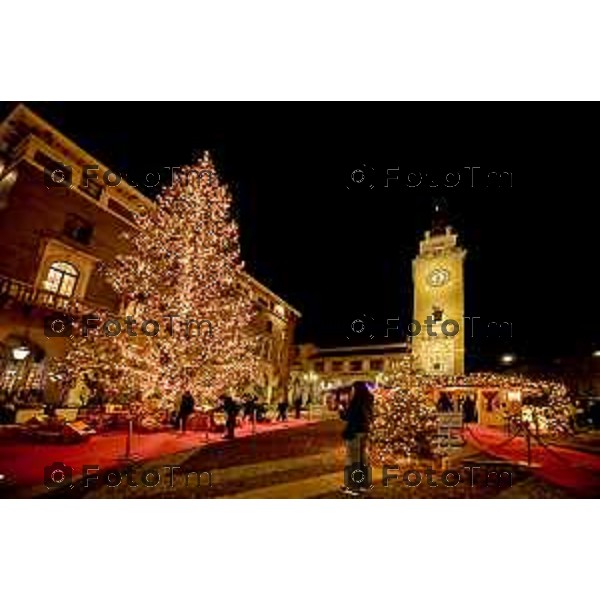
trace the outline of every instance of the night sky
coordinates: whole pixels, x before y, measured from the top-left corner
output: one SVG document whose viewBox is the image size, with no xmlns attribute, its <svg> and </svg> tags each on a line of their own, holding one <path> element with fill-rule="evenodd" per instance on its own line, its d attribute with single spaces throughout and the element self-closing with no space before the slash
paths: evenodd
<svg viewBox="0 0 600 600">
<path fill-rule="evenodd" d="M 501 352 L 512 351 L 523 357 L 550 359 L 570 355 L 589 355 L 600 343 L 600 325 L 597 317 L 600 231 L 596 217 L 596 144 L 598 129 L 587 106 L 488 103 L 269 104 L 203 103 L 31 103 L 27 105 L 107 165 L 141 186 L 147 173 L 166 177 L 166 167 L 187 164 L 202 150 L 209 149 L 233 194 L 242 237 L 242 252 L 251 273 L 303 313 L 297 339 L 327 345 L 401 341 L 401 336 L 384 337 L 387 318 L 400 318 L 399 324 L 408 325 L 412 308 L 411 262 L 421 237 L 431 222 L 432 200 L 444 197 L 462 245 L 466 248 L 466 315 L 480 317 L 472 339 L 467 339 L 467 357 L 470 365 L 492 364 Z M 489 321 L 513 322 L 513 338 L 498 339 L 485 327 Z M 352 333 L 350 324 L 366 314 L 375 338 Z M 499 189 L 489 171 L 511 171 L 513 186 Z M 400 177 L 386 188 L 386 169 L 400 168 L 390 176 Z M 361 184 L 351 179 L 356 168 L 367 174 Z M 14 103 L 1 104 L 3 118 Z M 151 198 L 159 187 L 144 190 Z M 451 186 L 443 186 L 446 173 Z"/>
</svg>

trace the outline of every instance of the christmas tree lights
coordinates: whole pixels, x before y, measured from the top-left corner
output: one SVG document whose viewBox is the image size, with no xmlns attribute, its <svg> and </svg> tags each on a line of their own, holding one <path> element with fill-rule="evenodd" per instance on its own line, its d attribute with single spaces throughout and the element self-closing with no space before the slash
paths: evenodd
<svg viewBox="0 0 600 600">
<path fill-rule="evenodd" d="M 173 183 L 158 196 L 156 209 L 136 216 L 136 230 L 127 235 L 129 251 L 101 267 L 102 274 L 121 299 L 121 332 L 113 337 L 103 325 L 89 330 L 87 336 L 82 335 L 81 326 L 76 329 L 64 357 L 55 362 L 53 370 L 67 388 L 85 375 L 94 377 L 103 387 L 123 396 L 147 396 L 154 392 L 171 401 L 188 389 L 202 401 L 214 402 L 220 394 L 241 390 L 254 379 L 257 372 L 256 333 L 253 327 L 256 311 L 252 301 L 238 285 L 244 266 L 240 256 L 238 225 L 231 217 L 231 196 L 225 186 L 221 184 L 211 158 L 206 154 L 194 164 L 174 172 Z M 105 324 L 110 315 L 101 310 L 100 322 Z"/>
<path fill-rule="evenodd" d="M 371 454 L 377 460 L 383 462 L 402 457 L 431 456 L 437 431 L 437 414 L 435 402 L 435 391 L 452 388 L 499 392 L 518 391 L 521 402 L 512 413 L 507 412 L 506 416 L 527 427 L 536 428 L 542 423 L 544 431 L 553 435 L 561 435 L 571 432 L 570 421 L 572 406 L 566 386 L 562 382 L 554 380 L 527 378 L 523 376 L 484 372 L 453 376 L 420 374 L 406 367 L 389 376 L 386 386 L 378 388 L 375 392 L 374 417 L 370 435 Z"/>
<path fill-rule="evenodd" d="M 437 430 L 437 413 L 428 398 L 425 389 L 419 386 L 414 375 L 406 374 L 403 378 L 398 378 L 393 387 L 387 388 L 378 388 L 375 392 L 374 414 L 370 435 L 370 455 L 382 464 L 399 457 L 424 456 L 430 455 Z"/>
</svg>

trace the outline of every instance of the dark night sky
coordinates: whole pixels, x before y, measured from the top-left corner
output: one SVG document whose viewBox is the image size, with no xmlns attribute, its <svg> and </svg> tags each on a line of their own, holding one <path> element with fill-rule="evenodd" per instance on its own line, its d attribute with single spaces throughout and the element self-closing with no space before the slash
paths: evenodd
<svg viewBox="0 0 600 600">
<path fill-rule="evenodd" d="M 380 104 L 47 103 L 27 104 L 106 165 L 141 183 L 148 172 L 166 174 L 164 167 L 189 163 L 196 152 L 209 148 L 232 191 L 241 228 L 243 253 L 250 272 L 303 313 L 298 339 L 326 344 L 369 342 L 349 330 L 352 320 L 365 314 L 373 318 L 374 341 L 400 341 L 383 337 L 387 318 L 400 317 L 400 324 L 409 322 L 412 302 L 411 260 L 430 221 L 432 198 L 444 196 L 461 241 L 468 251 L 466 267 L 466 315 L 481 317 L 479 323 L 513 321 L 513 339 L 500 341 L 486 337 L 484 326 L 467 345 L 467 355 L 488 360 L 509 349 L 523 356 L 548 357 L 590 353 L 600 339 L 600 327 L 596 313 L 599 270 L 595 189 L 597 169 L 592 151 L 599 135 L 589 106 L 561 104 Z M 490 170 L 513 172 L 513 188 L 501 190 L 486 187 L 485 173 Z M 462 181 L 456 188 L 428 187 L 435 176 L 459 172 Z M 350 173 L 366 163 L 370 177 L 361 185 L 351 183 Z M 410 171 L 429 174 L 416 189 L 405 186 Z M 400 180 L 385 188 L 385 169 L 399 167 Z M 478 167 L 473 188 L 467 166 Z M 14 105 L 2 103 L 2 117 Z"/>
</svg>

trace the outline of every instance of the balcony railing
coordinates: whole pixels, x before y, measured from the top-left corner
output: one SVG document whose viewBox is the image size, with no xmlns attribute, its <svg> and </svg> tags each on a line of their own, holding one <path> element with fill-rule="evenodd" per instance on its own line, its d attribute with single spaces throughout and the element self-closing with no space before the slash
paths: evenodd
<svg viewBox="0 0 600 600">
<path fill-rule="evenodd" d="M 59 311 L 70 312 L 74 310 L 73 302 L 73 298 L 60 295 L 54 292 L 34 287 L 33 285 L 0 275 L 0 299 L 9 298 L 21 304 L 47 308 Z M 85 308 L 80 304 L 79 309 Z"/>
</svg>

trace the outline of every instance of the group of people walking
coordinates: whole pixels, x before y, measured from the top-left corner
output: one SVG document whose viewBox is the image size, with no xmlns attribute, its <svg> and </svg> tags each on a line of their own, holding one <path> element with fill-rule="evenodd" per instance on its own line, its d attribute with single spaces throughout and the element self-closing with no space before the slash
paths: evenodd
<svg viewBox="0 0 600 600">
<path fill-rule="evenodd" d="M 239 401 L 228 395 L 220 396 L 218 409 L 222 410 L 225 415 L 225 439 L 234 439 L 239 416 L 242 412 L 241 423 L 249 422 L 253 424 L 267 421 L 267 406 L 263 403 L 259 402 L 257 397 L 248 395 L 243 401 Z M 174 421 L 175 428 L 179 431 L 186 432 L 188 419 L 194 413 L 195 401 L 190 391 L 186 391 L 182 396 Z M 289 401 L 283 400 L 277 404 L 277 414 L 275 420 L 281 422 L 288 420 Z M 301 397 L 295 399 L 293 403 L 296 419 L 302 418 L 302 411 L 310 406 L 310 399 L 304 404 Z"/>
</svg>

